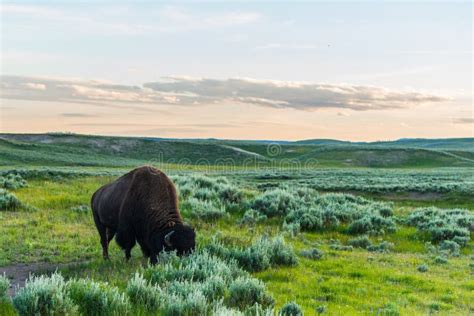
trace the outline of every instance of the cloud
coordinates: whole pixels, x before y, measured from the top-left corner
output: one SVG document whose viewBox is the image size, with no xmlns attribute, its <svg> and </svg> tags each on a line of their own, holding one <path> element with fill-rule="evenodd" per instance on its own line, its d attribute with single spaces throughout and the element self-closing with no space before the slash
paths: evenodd
<svg viewBox="0 0 474 316">
<path fill-rule="evenodd" d="M 25 87 L 36 90 L 46 90 L 46 85 L 38 83 L 24 83 Z"/>
<path fill-rule="evenodd" d="M 74 117 L 80 118 L 97 117 L 101 116 L 100 115 L 87 113 L 62 113 L 61 116 L 65 117 L 69 117 L 76 118 Z"/>
<path fill-rule="evenodd" d="M 289 108 L 301 110 L 315 110 L 321 108 L 330 108 L 360 110 L 379 110 L 399 108 L 409 108 L 420 104 L 447 101 L 444 97 L 412 91 L 395 91 L 379 87 L 344 84 L 334 84 L 303 82 L 260 80 L 245 78 L 233 78 L 224 80 L 184 77 L 167 77 L 157 82 L 146 83 L 141 86 L 123 85 L 91 80 L 76 80 L 22 77 L 18 76 L 1 76 L 2 86 L 0 98 L 45 101 L 83 103 L 101 105 L 113 105 L 126 104 L 131 107 L 147 104 L 166 105 L 199 106 L 213 104 L 249 104 L 275 108 Z"/>
<path fill-rule="evenodd" d="M 457 118 L 453 119 L 453 122 L 456 124 L 474 124 L 474 118 L 472 117 L 467 117 L 463 118 Z"/>
<path fill-rule="evenodd" d="M 173 6 L 155 6 L 147 7 L 146 14 L 154 18 L 148 21 L 142 21 L 137 18 L 130 23 L 122 22 L 131 16 L 139 17 L 144 9 L 140 7 L 132 6 L 122 9 L 105 5 L 91 7 L 85 6 L 81 9 L 71 6 L 59 8 L 50 6 L 43 6 L 27 4 L 5 4 L 0 7 L 0 13 L 4 15 L 26 17 L 37 20 L 38 19 L 56 23 L 62 27 L 68 24 L 82 32 L 87 31 L 97 33 L 119 35 L 130 35 L 147 34 L 161 32 L 171 32 L 190 31 L 247 25 L 260 20 L 262 16 L 260 13 L 251 11 L 220 11 L 206 12 L 198 10 L 187 10 L 181 7 Z M 85 8 L 88 13 L 83 13 Z"/>
<path fill-rule="evenodd" d="M 188 96 L 182 102 L 196 101 L 203 103 L 236 102 L 253 104 L 277 108 L 291 108 L 303 110 L 308 110 L 320 108 L 336 108 L 358 110 L 372 110 L 396 108 L 405 108 L 425 103 L 446 101 L 446 98 L 434 95 L 410 91 L 394 91 L 379 87 L 344 84 L 332 84 L 305 82 L 259 80 L 244 78 L 233 78 L 225 80 L 219 80 L 202 78 L 198 79 L 185 77 L 169 77 L 162 81 L 144 84 L 145 87 L 161 93 L 178 93 Z"/>
</svg>

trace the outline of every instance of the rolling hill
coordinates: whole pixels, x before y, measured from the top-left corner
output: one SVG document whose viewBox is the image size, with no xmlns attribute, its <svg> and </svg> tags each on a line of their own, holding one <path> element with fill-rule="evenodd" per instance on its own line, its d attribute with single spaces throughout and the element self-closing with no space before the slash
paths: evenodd
<svg viewBox="0 0 474 316">
<path fill-rule="evenodd" d="M 159 163 L 193 165 L 272 165 L 278 163 L 284 166 L 298 165 L 316 167 L 429 167 L 474 167 L 474 138 L 452 139 L 406 139 L 390 142 L 358 143 L 333 140 L 310 140 L 291 142 L 218 140 L 214 139 L 172 139 L 141 137 L 118 137 L 69 134 L 0 134 L 0 166 L 25 166 L 29 165 L 54 166 L 92 166 L 125 167 L 150 163 L 154 164 Z"/>
</svg>

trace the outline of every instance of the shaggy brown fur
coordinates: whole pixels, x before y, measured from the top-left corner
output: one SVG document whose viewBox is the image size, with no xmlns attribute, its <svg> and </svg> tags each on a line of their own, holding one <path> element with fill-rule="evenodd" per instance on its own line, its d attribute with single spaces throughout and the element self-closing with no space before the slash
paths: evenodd
<svg viewBox="0 0 474 316">
<path fill-rule="evenodd" d="M 180 255 L 193 250 L 195 246 L 195 234 L 192 228 L 184 224 L 179 211 L 177 194 L 173 183 L 162 171 L 146 166 L 135 169 L 113 182 L 102 187 L 93 194 L 91 202 L 95 223 L 100 235 L 104 258 L 108 258 L 108 244 L 115 234 L 117 243 L 125 250 L 126 259 L 130 258 L 130 251 L 138 241 L 145 256 L 149 256 L 152 263 L 156 263 L 156 254 L 162 250 L 176 250 Z"/>
</svg>

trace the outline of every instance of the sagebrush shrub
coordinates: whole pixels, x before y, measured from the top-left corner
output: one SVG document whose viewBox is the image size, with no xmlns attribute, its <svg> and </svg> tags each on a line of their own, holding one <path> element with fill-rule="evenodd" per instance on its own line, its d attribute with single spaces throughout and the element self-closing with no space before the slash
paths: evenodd
<svg viewBox="0 0 474 316">
<path fill-rule="evenodd" d="M 390 252 L 393 249 L 394 245 L 395 244 L 386 241 L 382 241 L 382 242 L 378 244 L 374 244 L 367 247 L 367 250 L 373 252 L 386 253 Z"/>
<path fill-rule="evenodd" d="M 81 313 L 87 315 L 126 315 L 130 309 L 130 304 L 126 296 L 120 292 L 116 287 L 112 287 L 106 284 L 84 279 L 77 280 L 72 280 L 67 283 L 67 294 L 78 307 Z"/>
<path fill-rule="evenodd" d="M 242 191 L 237 188 L 237 187 L 229 185 L 224 185 L 219 188 L 219 198 L 223 201 L 230 204 L 238 204 L 242 203 L 244 199 L 244 195 Z"/>
<path fill-rule="evenodd" d="M 356 248 L 360 248 L 367 249 L 370 245 L 371 247 L 372 243 L 368 237 L 369 236 L 364 235 L 364 236 L 357 237 L 349 240 L 348 243 L 350 245 Z"/>
<path fill-rule="evenodd" d="M 19 209 L 22 205 L 22 203 L 17 198 L 14 194 L 11 193 L 4 189 L 0 189 L 0 210 L 4 210 L 13 211 Z"/>
<path fill-rule="evenodd" d="M 163 315 L 172 316 L 186 315 L 195 316 L 206 315 L 209 307 L 203 294 L 198 290 L 194 290 L 196 291 L 189 292 L 186 296 L 182 297 L 173 295 L 170 295 L 167 297 L 162 310 Z"/>
<path fill-rule="evenodd" d="M 252 209 L 247 209 L 249 210 L 246 210 L 242 218 L 239 222 L 241 224 L 250 225 L 254 225 L 263 221 L 267 220 L 267 216 L 257 211 Z"/>
<path fill-rule="evenodd" d="M 239 277 L 229 285 L 229 304 L 238 308 L 243 309 L 248 306 L 255 305 L 253 304 L 257 303 L 265 307 L 268 306 L 272 306 L 274 303 L 273 298 L 266 293 L 266 288 L 263 282 L 257 279 L 252 279 Z"/>
<path fill-rule="evenodd" d="M 280 310 L 279 315 L 284 316 L 302 316 L 303 314 L 303 312 L 301 308 L 297 303 L 293 302 L 287 302 Z"/>
<path fill-rule="evenodd" d="M 439 250 L 448 254 L 448 255 L 455 256 L 459 256 L 460 254 L 460 246 L 457 242 L 450 240 L 443 240 L 439 245 Z"/>
<path fill-rule="evenodd" d="M 213 308 L 225 300 L 229 301 L 231 284 L 237 280 L 242 283 L 253 285 L 258 281 L 239 268 L 232 257 L 226 258 L 211 254 L 206 250 L 199 250 L 188 256 L 180 258 L 175 255 L 167 255 L 163 258 L 159 258 L 159 264 L 143 269 L 141 274 L 136 274 L 127 287 L 127 292 L 132 302 L 151 302 L 152 307 L 147 310 L 155 310 L 158 305 L 160 313 L 167 315 L 205 315 L 211 312 Z M 264 288 L 258 288 L 264 292 L 258 292 L 257 300 L 251 301 L 252 297 L 246 296 L 247 300 L 239 300 L 234 296 L 239 308 L 244 309 L 257 303 L 267 303 L 272 300 Z"/>
<path fill-rule="evenodd" d="M 383 217 L 379 215 L 375 214 L 368 214 L 359 219 L 352 222 L 348 227 L 347 231 L 351 234 L 382 234 L 386 232 L 395 232 L 396 226 L 394 222 L 391 218 Z"/>
<path fill-rule="evenodd" d="M 200 286 L 201 291 L 204 296 L 205 296 L 207 300 L 212 301 L 224 297 L 227 286 L 225 281 L 221 276 L 215 275 L 209 278 L 203 283 Z"/>
<path fill-rule="evenodd" d="M 426 264 L 422 264 L 418 266 L 417 265 L 417 269 L 418 271 L 423 273 L 428 271 L 428 266 Z"/>
<path fill-rule="evenodd" d="M 310 248 L 312 249 L 302 250 L 300 253 L 301 256 L 307 258 L 317 260 L 321 259 L 324 255 L 324 252 L 316 248 Z"/>
<path fill-rule="evenodd" d="M 183 208 L 189 209 L 190 213 L 190 216 L 196 218 L 209 221 L 216 220 L 223 217 L 227 215 L 226 211 L 224 207 L 220 205 L 216 205 L 213 201 L 201 200 L 194 198 L 190 198 L 183 204 Z"/>
<path fill-rule="evenodd" d="M 353 249 L 353 247 L 349 245 L 342 245 L 340 241 L 338 240 L 330 240 L 329 244 L 329 248 L 334 250 L 347 251 L 352 251 Z"/>
<path fill-rule="evenodd" d="M 287 190 L 283 189 L 274 189 L 266 192 L 256 198 L 252 203 L 252 208 L 256 210 L 269 217 L 280 216 L 286 215 L 290 211 L 296 208 L 298 204 L 298 199 L 292 193 Z"/>
<path fill-rule="evenodd" d="M 136 305 L 144 308 L 149 311 L 157 311 L 161 305 L 162 293 L 162 289 L 158 286 L 152 285 L 147 281 L 139 273 L 135 273 L 133 277 L 128 281 L 127 285 L 126 292 L 131 302 Z"/>
<path fill-rule="evenodd" d="M 10 173 L 3 176 L 0 176 L 0 188 L 15 190 L 15 189 L 22 188 L 27 186 L 27 181 L 19 174 L 14 173 Z"/>
<path fill-rule="evenodd" d="M 250 246 L 242 248 L 238 247 L 227 247 L 215 240 L 206 246 L 206 249 L 213 254 L 227 260 L 234 260 L 247 271 L 262 271 L 272 266 L 283 265 L 291 266 L 297 264 L 297 258 L 292 248 L 285 243 L 283 237 L 279 236 L 272 239 L 264 237 L 260 238 L 250 245 Z"/>
<path fill-rule="evenodd" d="M 320 195 L 316 191 L 306 188 L 294 190 L 286 188 L 277 188 L 265 192 L 261 195 L 256 197 L 251 204 L 253 209 L 269 217 L 280 216 L 284 218 L 284 229 L 294 235 L 300 230 L 316 230 L 333 229 L 342 224 L 349 224 L 349 232 L 356 234 L 381 234 L 387 232 L 393 232 L 396 227 L 392 218 L 393 214 L 393 203 L 377 202 L 372 201 L 362 198 L 347 194 L 331 193 Z"/>
<path fill-rule="evenodd" d="M 41 276 L 33 277 L 26 281 L 25 287 L 21 288 L 13 299 L 13 303 L 20 316 L 39 315 L 65 315 L 77 313 L 77 307 L 72 300 L 66 293 L 66 283 L 61 275 L 57 273 L 53 273 L 50 277 L 46 276 Z"/>
<path fill-rule="evenodd" d="M 469 210 L 459 209 L 441 209 L 433 207 L 415 209 L 408 217 L 407 221 L 409 225 L 415 226 L 419 231 L 428 233 L 432 241 L 437 242 L 441 242 L 445 240 L 450 240 L 456 243 L 462 247 L 468 243 L 470 239 L 470 232 L 474 231 L 474 215 Z"/>
</svg>

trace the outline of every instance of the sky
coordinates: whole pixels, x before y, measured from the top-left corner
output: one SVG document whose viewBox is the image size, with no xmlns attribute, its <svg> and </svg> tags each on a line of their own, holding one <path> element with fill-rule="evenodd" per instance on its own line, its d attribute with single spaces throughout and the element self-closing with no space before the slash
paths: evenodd
<svg viewBox="0 0 474 316">
<path fill-rule="evenodd" d="M 75 3 L 63 1 L 2 1 L 0 31 L 0 131 L 25 133 L 70 132 L 85 134 L 145 136 L 184 138 L 267 139 L 290 140 L 325 138 L 360 141 L 386 140 L 417 137 L 424 138 L 474 137 L 472 7 L 472 2 L 385 2 L 381 1 L 311 2 L 265 2 L 127 1 L 80 1 Z"/>
</svg>

